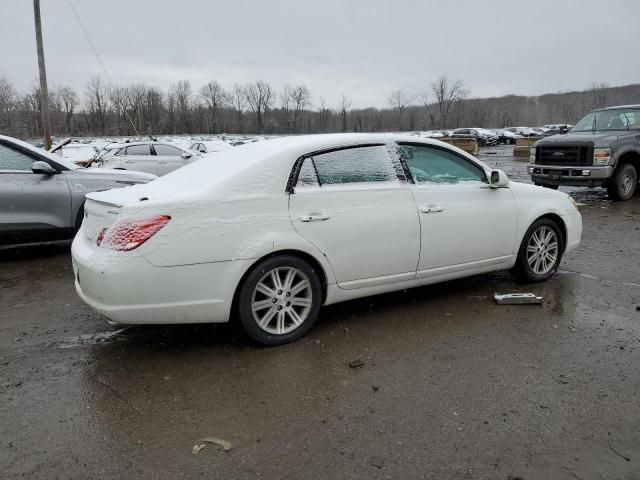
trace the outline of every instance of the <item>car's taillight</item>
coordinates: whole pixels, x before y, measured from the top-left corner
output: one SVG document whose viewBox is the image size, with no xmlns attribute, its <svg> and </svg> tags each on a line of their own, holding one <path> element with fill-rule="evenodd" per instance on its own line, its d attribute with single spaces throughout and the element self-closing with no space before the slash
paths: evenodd
<svg viewBox="0 0 640 480">
<path fill-rule="evenodd" d="M 98 234 L 96 241 L 98 247 L 99 246 L 100 246 L 103 240 L 108 229 L 109 228 L 103 228 Z"/>
<path fill-rule="evenodd" d="M 111 227 L 105 232 L 100 232 L 97 239 L 98 245 L 115 250 L 122 251 L 129 251 L 138 247 L 144 243 L 166 225 L 171 218 L 170 216 L 163 215 L 147 219 L 131 221 L 122 221 L 117 223 Z"/>
</svg>

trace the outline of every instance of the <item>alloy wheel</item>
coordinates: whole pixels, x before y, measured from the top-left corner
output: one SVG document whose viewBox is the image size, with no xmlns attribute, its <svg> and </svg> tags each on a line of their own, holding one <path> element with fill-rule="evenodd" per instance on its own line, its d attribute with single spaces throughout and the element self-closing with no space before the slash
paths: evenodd
<svg viewBox="0 0 640 480">
<path fill-rule="evenodd" d="M 547 226 L 541 226 L 533 232 L 527 245 L 527 262 L 532 271 L 537 275 L 545 275 L 552 271 L 556 263 L 559 252 L 559 243 L 557 233 L 551 228 Z"/>
<path fill-rule="evenodd" d="M 255 322 L 263 331 L 277 335 L 284 335 L 296 329 L 308 318 L 312 305 L 313 297 L 311 283 L 306 274 L 294 267 L 277 267 L 265 273 L 255 286 L 251 299 L 251 309 Z"/>
</svg>

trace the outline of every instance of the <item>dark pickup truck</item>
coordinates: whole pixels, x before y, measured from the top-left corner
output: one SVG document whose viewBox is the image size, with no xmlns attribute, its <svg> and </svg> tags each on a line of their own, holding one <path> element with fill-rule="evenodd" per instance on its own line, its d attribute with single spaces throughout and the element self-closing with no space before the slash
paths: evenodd
<svg viewBox="0 0 640 480">
<path fill-rule="evenodd" d="M 602 186 L 606 187 L 611 198 L 615 200 L 627 200 L 633 196 L 638 186 L 638 174 L 640 170 L 640 105 L 610 107 L 592 111 L 576 124 L 567 134 L 550 136 L 537 141 L 531 149 L 530 161 L 528 172 L 535 184 L 556 189 L 561 185 L 593 187 Z"/>
</svg>

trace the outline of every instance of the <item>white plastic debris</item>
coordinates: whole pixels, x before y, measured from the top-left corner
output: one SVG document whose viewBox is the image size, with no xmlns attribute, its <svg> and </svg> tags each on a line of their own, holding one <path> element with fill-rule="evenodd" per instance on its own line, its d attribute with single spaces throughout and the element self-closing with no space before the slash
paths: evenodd
<svg viewBox="0 0 640 480">
<path fill-rule="evenodd" d="M 495 301 L 499 304 L 504 305 L 510 305 L 533 304 L 542 304 L 543 298 L 532 293 L 523 293 L 501 294 L 496 293 L 494 296 Z"/>
</svg>

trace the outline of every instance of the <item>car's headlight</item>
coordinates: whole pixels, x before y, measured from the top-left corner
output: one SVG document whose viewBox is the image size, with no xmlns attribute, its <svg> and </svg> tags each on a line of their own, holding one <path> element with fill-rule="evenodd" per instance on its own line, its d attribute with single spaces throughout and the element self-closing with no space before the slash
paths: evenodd
<svg viewBox="0 0 640 480">
<path fill-rule="evenodd" d="M 530 150 L 530 163 L 535 163 L 536 157 L 536 149 L 535 147 L 531 147 Z"/>
<path fill-rule="evenodd" d="M 611 148 L 595 148 L 593 152 L 593 165 L 598 165 L 603 166 L 608 165 L 611 157 Z"/>
</svg>

